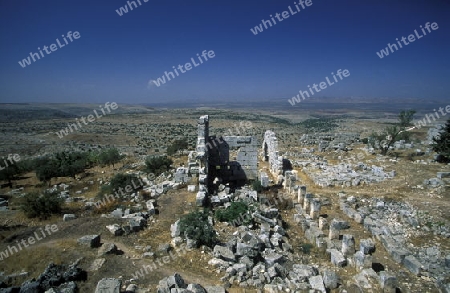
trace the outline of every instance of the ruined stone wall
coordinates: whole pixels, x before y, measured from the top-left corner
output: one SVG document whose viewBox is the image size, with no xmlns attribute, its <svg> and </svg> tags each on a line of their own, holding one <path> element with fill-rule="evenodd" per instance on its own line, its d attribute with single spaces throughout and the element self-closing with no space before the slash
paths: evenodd
<svg viewBox="0 0 450 293">
<path fill-rule="evenodd" d="M 257 157 L 258 147 L 257 139 L 252 136 L 225 136 L 224 140 L 228 145 L 230 150 L 237 150 L 236 161 L 242 168 L 247 178 L 253 180 L 257 179 L 258 167 L 258 161 Z"/>
<path fill-rule="evenodd" d="M 197 205 L 200 206 L 204 205 L 207 193 L 208 175 L 208 155 L 209 151 L 207 147 L 206 148 L 206 143 L 209 137 L 209 115 L 204 115 L 199 118 L 197 125 L 197 135 L 198 133 L 196 152 L 196 158 L 199 165 L 199 190 L 197 194 L 196 201 Z"/>
<path fill-rule="evenodd" d="M 263 160 L 269 162 L 270 170 L 275 177 L 283 173 L 283 158 L 279 155 L 278 146 L 278 141 L 274 132 L 270 130 L 266 130 L 264 137 L 264 140 L 262 146 L 262 152 Z"/>
<path fill-rule="evenodd" d="M 198 134 L 195 158 L 198 164 L 199 182 L 199 191 L 197 194 L 197 205 L 203 205 L 210 188 L 214 183 L 215 178 L 218 178 L 221 182 L 240 181 L 252 180 L 257 179 L 258 171 L 258 162 L 257 157 L 258 147 L 258 143 L 256 138 L 252 136 L 232 136 L 218 137 L 209 134 L 209 115 L 204 115 L 199 118 L 197 126 L 197 134 Z M 231 152 L 235 152 L 235 156 L 231 157 Z"/>
</svg>

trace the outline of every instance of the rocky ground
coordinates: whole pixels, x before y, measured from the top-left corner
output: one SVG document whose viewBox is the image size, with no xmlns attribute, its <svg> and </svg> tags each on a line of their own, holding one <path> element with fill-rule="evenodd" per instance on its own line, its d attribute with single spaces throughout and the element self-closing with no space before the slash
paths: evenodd
<svg viewBox="0 0 450 293">
<path fill-rule="evenodd" d="M 256 194 L 249 186 L 234 192 L 224 186 L 212 200 L 216 210 L 236 201 L 245 201 L 256 208 L 252 213 L 242 215 L 242 219 L 251 220 L 251 224 L 233 226 L 229 224 L 212 221 L 221 242 L 212 247 L 192 248 L 188 241 L 177 233 L 176 220 L 196 208 L 195 192 L 188 185 L 197 185 L 195 179 L 185 184 L 174 182 L 175 170 L 152 181 L 136 169 L 143 163 L 143 154 L 155 153 L 154 148 L 163 149 L 164 143 L 159 142 L 140 154 L 129 148 L 127 160 L 115 168 L 94 168 L 78 179 L 56 178 L 49 187 L 59 192 L 66 202 L 63 213 L 43 221 L 26 219 L 17 208 L 18 199 L 26 192 L 45 189 L 30 173 L 17 181 L 14 189 L 2 188 L 0 206 L 6 207 L 0 213 L 0 249 L 3 253 L 0 268 L 0 288 L 0 292 L 119 292 L 172 292 L 220 292 L 281 291 L 308 292 L 312 289 L 321 292 L 433 292 L 450 292 L 450 234 L 448 165 L 437 164 L 424 145 L 416 145 L 412 149 L 399 146 L 398 155 L 390 157 L 374 154 L 358 141 L 349 142 L 345 145 L 333 144 L 321 151 L 317 144 L 296 145 L 294 135 L 300 139 L 299 129 L 269 120 L 261 124 L 255 123 L 255 128 L 261 136 L 266 126 L 280 130 L 281 152 L 292 161 L 295 172 L 289 175 L 296 177 L 284 186 L 273 186 L 277 180 L 273 177 L 271 189 Z M 96 192 L 117 172 L 134 173 L 142 179 L 146 196 L 138 192 L 132 194 L 119 206 L 107 204 L 97 206 Z M 36 241 L 28 247 L 19 250 L 20 241 L 32 237 Z M 407 156 L 418 148 L 424 152 L 411 160 Z M 188 161 L 186 155 L 175 158 L 176 166 Z M 139 135 L 148 130 L 142 125 L 134 128 Z M 45 229 L 55 224 L 58 230 L 50 234 Z M 266 163 L 260 161 L 260 168 L 270 174 Z M 181 126 L 174 128 L 165 122 L 167 129 L 184 131 Z"/>
</svg>

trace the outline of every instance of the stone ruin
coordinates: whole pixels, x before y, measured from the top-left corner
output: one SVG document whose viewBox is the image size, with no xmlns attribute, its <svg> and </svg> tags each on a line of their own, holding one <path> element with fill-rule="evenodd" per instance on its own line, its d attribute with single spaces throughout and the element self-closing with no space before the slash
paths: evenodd
<svg viewBox="0 0 450 293">
<path fill-rule="evenodd" d="M 283 173 L 283 157 L 279 155 L 278 148 L 278 141 L 274 132 L 270 130 L 267 130 L 264 135 L 264 140 L 262 146 L 262 156 L 264 161 L 268 161 L 270 170 L 275 178 Z"/>
<path fill-rule="evenodd" d="M 345 150 L 354 143 L 360 141 L 360 134 L 356 133 L 321 133 L 319 134 L 304 134 L 300 137 L 299 141 L 301 145 L 318 145 L 319 151 L 332 150 Z"/>
<path fill-rule="evenodd" d="M 229 184 L 234 187 L 242 185 L 248 180 L 252 180 L 257 179 L 258 171 L 257 151 L 258 147 L 256 136 L 218 136 L 209 134 L 209 115 L 204 115 L 199 118 L 197 126 L 198 132 L 197 144 L 195 153 L 190 154 L 188 164 L 190 169 L 198 170 L 199 178 L 199 190 L 197 194 L 197 206 L 203 206 L 208 194 L 214 194 L 216 187 L 220 184 Z"/>
</svg>

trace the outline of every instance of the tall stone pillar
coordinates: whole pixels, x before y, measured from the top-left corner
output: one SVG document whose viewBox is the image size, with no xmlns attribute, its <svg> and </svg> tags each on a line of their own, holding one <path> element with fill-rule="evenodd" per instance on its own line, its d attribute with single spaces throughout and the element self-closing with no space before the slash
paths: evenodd
<svg viewBox="0 0 450 293">
<path fill-rule="evenodd" d="M 310 204 L 310 217 L 314 220 L 318 219 L 320 212 L 321 207 L 321 203 L 320 199 L 314 198 L 316 199 L 311 199 Z"/>
<path fill-rule="evenodd" d="M 339 239 L 340 231 L 340 227 L 338 223 L 334 218 L 333 220 L 330 224 L 329 233 L 329 239 L 331 240 L 335 239 Z"/>
<path fill-rule="evenodd" d="M 300 186 L 298 190 L 298 203 L 301 205 L 303 205 L 305 196 L 306 194 L 306 186 Z"/>
<path fill-rule="evenodd" d="M 343 255 L 347 257 L 348 256 L 353 255 L 355 252 L 355 240 L 353 236 L 354 235 L 344 234 L 343 236 L 342 245 L 342 249 L 341 251 Z"/>
<path fill-rule="evenodd" d="M 308 209 L 310 205 L 310 201 L 312 200 L 313 196 L 313 194 L 309 193 L 305 195 L 305 197 L 303 205 L 304 212 L 307 213 L 307 209 Z"/>
</svg>

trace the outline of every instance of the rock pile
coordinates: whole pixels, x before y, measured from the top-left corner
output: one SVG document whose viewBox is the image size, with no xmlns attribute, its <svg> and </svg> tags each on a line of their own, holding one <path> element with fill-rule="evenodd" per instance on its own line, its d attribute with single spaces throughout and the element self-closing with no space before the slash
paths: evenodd
<svg viewBox="0 0 450 293">
<path fill-rule="evenodd" d="M 352 196 L 348 196 L 342 193 L 340 195 L 340 208 L 345 214 L 360 224 L 375 237 L 381 242 L 394 261 L 401 264 L 413 274 L 428 277 L 436 281 L 441 288 L 446 288 L 450 289 L 450 282 L 442 283 L 442 280 L 447 280 L 450 275 L 450 264 L 447 259 L 450 259 L 450 251 L 442 251 L 438 246 L 434 245 L 426 247 L 417 247 L 410 242 L 410 237 L 424 236 L 432 228 L 435 235 L 439 235 L 450 238 L 450 230 L 449 225 L 428 225 L 424 223 L 424 219 L 427 215 L 421 215 L 409 205 L 404 203 L 392 201 L 386 202 L 379 198 L 365 199 L 359 200 Z"/>
<path fill-rule="evenodd" d="M 25 282 L 19 287 L 12 287 L 6 288 L 6 286 L 1 286 L 0 292 L 18 292 L 22 293 L 35 292 L 42 292 L 51 293 L 55 292 L 76 293 L 78 289 L 75 281 L 87 281 L 87 272 L 78 267 L 79 260 L 68 266 L 50 263 L 41 275 L 39 275 L 36 279 L 32 279 Z"/>
<path fill-rule="evenodd" d="M 356 164 L 348 163 L 341 163 L 337 165 L 329 165 L 327 160 L 308 163 L 302 170 L 313 180 L 315 184 L 322 187 L 344 186 L 351 186 L 366 185 L 395 177 L 395 171 L 391 171 L 389 172 L 385 171 L 383 167 L 375 166 L 376 165 L 369 166 L 361 162 Z"/>
</svg>

